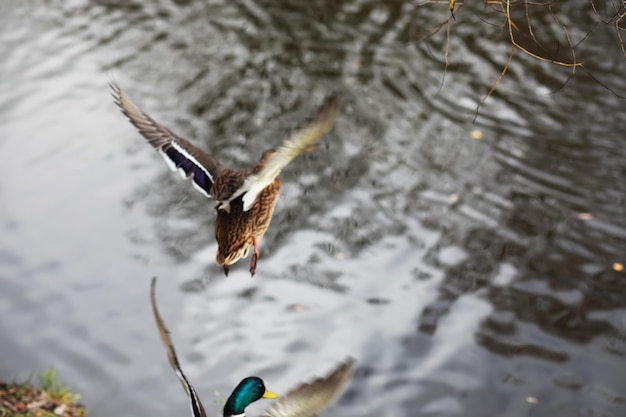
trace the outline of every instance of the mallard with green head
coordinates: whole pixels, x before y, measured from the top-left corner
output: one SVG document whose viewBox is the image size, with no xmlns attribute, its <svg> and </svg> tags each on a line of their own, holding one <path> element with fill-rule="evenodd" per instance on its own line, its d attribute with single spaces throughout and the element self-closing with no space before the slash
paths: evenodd
<svg viewBox="0 0 626 417">
<path fill-rule="evenodd" d="M 216 158 L 171 132 L 168 128 L 158 123 L 133 103 L 123 92 L 117 84 L 111 81 L 111 88 L 116 104 L 145 138 L 163 157 L 172 170 L 177 171 L 185 178 L 190 179 L 195 188 L 207 197 L 211 197 L 218 201 L 216 208 L 215 234 L 218 245 L 216 261 L 228 276 L 229 266 L 248 254 L 249 250 L 253 247 L 253 253 L 250 264 L 250 274 L 254 275 L 259 255 L 259 241 L 268 229 L 279 194 L 281 182 L 278 176 L 283 168 L 293 159 L 316 148 L 321 140 L 333 127 L 340 110 L 340 101 L 336 95 L 328 96 L 312 117 L 307 120 L 289 134 L 280 147 L 265 151 L 255 167 L 239 171 L 231 170 L 222 165 Z"/>
<path fill-rule="evenodd" d="M 348 358 L 327 375 L 306 383 L 302 383 L 277 400 L 263 413 L 262 417 L 314 417 L 332 404 L 346 386 L 355 369 L 355 362 L 353 358 Z M 155 294 L 156 278 L 152 278 L 150 296 L 153 313 L 162 342 L 166 349 L 169 362 L 180 381 L 189 398 L 192 417 L 206 417 L 205 409 L 193 386 L 188 380 L 180 366 L 173 343 L 168 330 L 158 311 Z M 261 378 L 253 376 L 243 379 L 229 397 L 225 404 L 223 411 L 223 417 L 245 417 L 245 410 L 248 405 L 262 398 L 275 399 L 278 395 L 266 389 L 264 382 Z"/>
</svg>

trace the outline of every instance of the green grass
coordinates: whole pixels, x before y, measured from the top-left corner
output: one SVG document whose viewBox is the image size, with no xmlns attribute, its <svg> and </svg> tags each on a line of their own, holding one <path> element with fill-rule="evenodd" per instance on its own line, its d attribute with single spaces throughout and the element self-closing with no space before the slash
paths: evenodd
<svg viewBox="0 0 626 417">
<path fill-rule="evenodd" d="M 59 378 L 56 369 L 50 368 L 40 375 L 39 388 L 47 392 L 51 399 L 64 403 L 76 403 L 80 398 L 79 394 L 72 393 L 70 388 L 62 383 Z"/>
<path fill-rule="evenodd" d="M 86 412 L 83 406 L 78 404 L 79 395 L 71 392 L 71 389 L 61 382 L 55 369 L 51 368 L 40 375 L 39 387 L 35 387 L 27 383 L 6 383 L 0 382 L 0 417 L 86 417 Z"/>
</svg>

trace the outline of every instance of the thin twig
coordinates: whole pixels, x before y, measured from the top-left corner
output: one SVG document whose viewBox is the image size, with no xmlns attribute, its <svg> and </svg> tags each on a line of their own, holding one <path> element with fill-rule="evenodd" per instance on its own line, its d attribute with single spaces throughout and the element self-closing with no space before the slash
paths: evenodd
<svg viewBox="0 0 626 417">
<path fill-rule="evenodd" d="M 507 61 L 500 74 L 494 83 L 489 91 L 481 100 L 481 105 L 485 102 L 488 97 L 490 97 L 497 87 L 499 83 L 503 78 L 509 67 L 512 61 L 515 52 L 515 48 L 512 47 L 508 58 Z"/>
<path fill-rule="evenodd" d="M 553 12 L 551 5 L 549 4 L 548 9 L 552 18 L 562 29 L 568 42 L 572 55 L 573 63 L 576 64 L 576 49 L 573 44 L 570 34 L 566 27 L 560 20 Z M 575 74 L 577 64 L 576 66 L 572 66 L 572 74 Z"/>
<path fill-rule="evenodd" d="M 506 0 L 506 18 L 508 23 L 509 33 L 509 38 L 513 46 L 528 55 L 543 62 L 547 62 L 558 65 L 568 67 L 578 67 L 582 66 L 582 63 L 572 62 L 574 63 L 568 63 L 561 61 L 550 59 L 545 58 L 539 55 L 533 53 L 528 50 L 517 43 L 513 34 L 513 24 L 512 19 L 510 13 L 510 0 Z"/>
<path fill-rule="evenodd" d="M 448 55 L 449 57 L 450 36 L 452 20 L 448 20 L 448 25 L 446 33 L 446 42 L 444 50 L 444 70 L 440 85 L 435 95 L 436 97 L 440 93 L 443 87 L 449 64 Z"/>
</svg>

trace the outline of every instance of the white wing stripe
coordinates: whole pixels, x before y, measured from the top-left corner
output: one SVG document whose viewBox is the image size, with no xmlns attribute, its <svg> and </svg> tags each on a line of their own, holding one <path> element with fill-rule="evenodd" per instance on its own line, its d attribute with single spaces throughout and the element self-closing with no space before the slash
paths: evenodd
<svg viewBox="0 0 626 417">
<path fill-rule="evenodd" d="M 195 181 L 192 180 L 192 186 L 197 190 L 203 194 L 204 196 L 208 198 L 212 198 L 212 197 L 208 192 L 198 185 L 197 185 Z"/>
<path fill-rule="evenodd" d="M 203 165 L 199 164 L 197 160 L 188 153 L 174 142 L 172 142 L 163 146 L 158 149 L 159 154 L 162 156 L 168 166 L 171 170 L 180 174 L 183 179 L 189 179 L 193 177 L 193 175 L 187 173 L 180 167 L 175 164 L 166 153 L 164 150 L 164 147 L 170 145 L 177 151 L 199 168 L 210 178 L 211 182 L 215 182 L 213 178 Z M 193 187 L 209 199 L 212 196 L 206 190 L 201 187 L 192 179 L 192 183 Z"/>
<path fill-rule="evenodd" d="M 170 169 L 175 172 L 179 169 L 178 168 L 175 164 L 164 151 L 162 146 L 158 150 L 159 153 L 163 158 L 167 164 Z"/>
<path fill-rule="evenodd" d="M 205 167 L 201 164 L 190 154 L 184 149 L 181 147 L 175 142 L 170 143 L 173 148 L 174 148 L 186 158 L 192 162 L 204 172 L 208 176 L 212 183 L 216 180 L 213 177 Z"/>
</svg>

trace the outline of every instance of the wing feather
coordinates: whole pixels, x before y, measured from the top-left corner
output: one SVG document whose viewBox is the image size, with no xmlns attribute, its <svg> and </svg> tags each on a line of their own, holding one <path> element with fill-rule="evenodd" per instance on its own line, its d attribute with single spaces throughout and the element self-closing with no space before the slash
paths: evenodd
<svg viewBox="0 0 626 417">
<path fill-rule="evenodd" d="M 262 417 L 313 417 L 324 410 L 334 402 L 343 391 L 350 379 L 355 369 L 355 360 L 352 358 L 347 358 L 344 362 L 338 365 L 334 370 L 324 377 L 317 378 L 311 382 L 303 383 L 299 385 L 277 400 L 263 413 Z"/>
<path fill-rule="evenodd" d="M 111 91 L 116 103 L 131 122 L 152 146 L 157 149 L 171 169 L 180 173 L 183 178 L 191 179 L 194 187 L 207 197 L 211 197 L 211 190 L 214 182 L 224 168 L 220 162 L 209 154 L 196 147 L 188 141 L 176 135 L 153 119 L 133 103 L 124 93 L 118 85 L 111 81 L 110 83 Z"/>
<path fill-rule="evenodd" d="M 334 126 L 341 107 L 341 102 L 338 96 L 332 95 L 327 97 L 314 116 L 308 119 L 299 127 L 293 130 L 282 144 L 257 173 L 248 176 L 240 188 L 223 204 L 227 206 L 229 202 L 243 194 L 244 211 L 249 210 L 256 200 L 260 192 L 266 187 L 271 184 L 285 166 L 298 156 L 315 149 L 319 142 Z"/>
<path fill-rule="evenodd" d="M 160 315 L 157 306 L 155 293 L 156 281 L 156 277 L 153 277 L 151 284 L 150 297 L 153 313 L 160 336 L 162 342 L 166 350 L 170 365 L 179 379 L 189 398 L 192 417 L 206 417 L 206 413 L 204 407 L 193 386 L 189 381 L 182 370 L 179 363 L 173 343 L 170 337 L 170 333 Z"/>
</svg>

